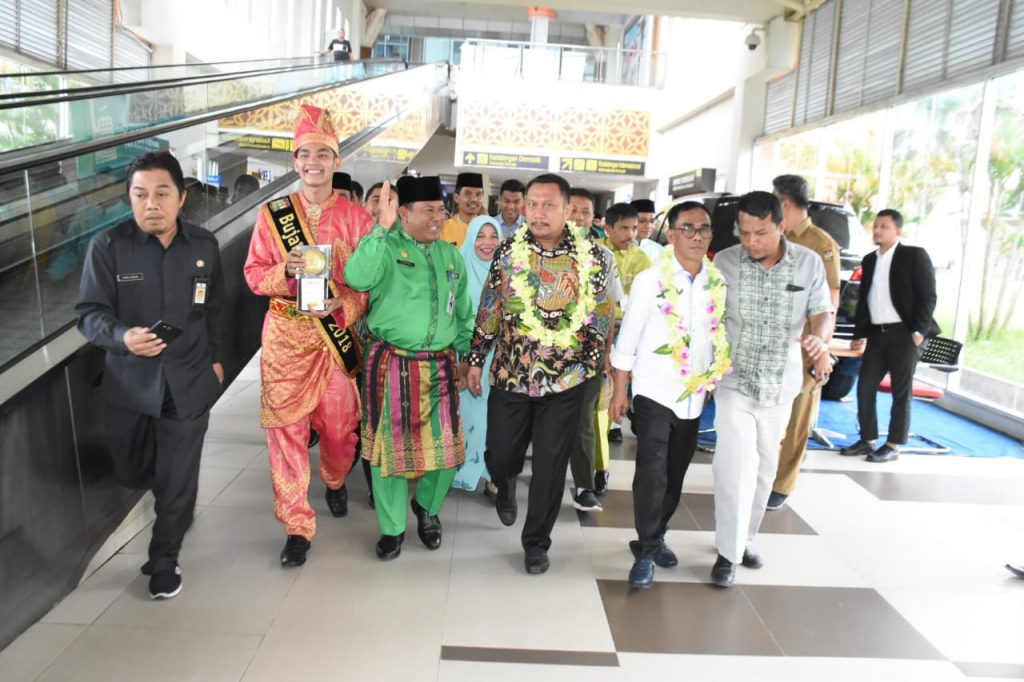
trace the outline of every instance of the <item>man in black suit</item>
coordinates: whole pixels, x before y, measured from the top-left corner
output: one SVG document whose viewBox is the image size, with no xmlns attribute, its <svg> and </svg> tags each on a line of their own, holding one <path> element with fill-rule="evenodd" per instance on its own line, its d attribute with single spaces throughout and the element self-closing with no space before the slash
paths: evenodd
<svg viewBox="0 0 1024 682">
<path fill-rule="evenodd" d="M 930 259 L 925 249 L 900 243 L 903 221 L 901 214 L 892 208 L 879 211 L 874 224 L 873 239 L 879 250 L 864 257 L 863 275 L 856 315 L 854 337 L 850 349 L 864 351 L 857 392 L 860 441 L 840 451 L 842 455 L 853 456 L 866 455 L 867 461 L 877 463 L 893 461 L 898 458 L 899 446 L 907 442 L 910 422 L 913 378 L 924 339 L 940 332 L 932 316 L 936 303 L 935 273 Z M 878 385 L 886 373 L 890 373 L 893 401 L 887 442 L 876 450 L 873 443 L 878 436 L 876 401 Z"/>
<path fill-rule="evenodd" d="M 197 493 L 200 457 L 210 409 L 219 396 L 224 375 L 217 353 L 223 294 L 219 244 L 209 231 L 183 221 L 179 216 L 185 200 L 184 180 L 179 162 L 167 152 L 149 152 L 134 160 L 127 169 L 127 185 L 133 217 L 96 236 L 90 244 L 75 308 L 81 333 L 106 352 L 101 390 L 115 476 L 122 485 L 153 490 L 156 517 L 143 574 L 150 575 L 149 590 L 153 600 L 175 597 L 183 585 L 177 560 L 185 533 L 191 524 Z"/>
</svg>

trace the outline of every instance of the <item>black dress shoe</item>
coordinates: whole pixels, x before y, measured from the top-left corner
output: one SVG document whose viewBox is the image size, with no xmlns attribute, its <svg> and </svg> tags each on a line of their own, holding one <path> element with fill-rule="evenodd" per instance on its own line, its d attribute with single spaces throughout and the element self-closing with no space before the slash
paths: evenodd
<svg viewBox="0 0 1024 682">
<path fill-rule="evenodd" d="M 756 551 L 749 547 L 746 547 L 744 551 L 741 563 L 744 567 L 752 569 L 759 569 L 763 567 L 764 563 L 762 557 Z"/>
<path fill-rule="evenodd" d="M 311 449 L 319 443 L 320 437 L 319 433 L 315 430 L 311 428 L 307 448 Z"/>
<path fill-rule="evenodd" d="M 863 456 L 871 454 L 874 450 L 874 445 L 869 441 L 862 439 L 851 445 L 840 449 L 839 454 L 843 456 Z"/>
<path fill-rule="evenodd" d="M 437 515 L 431 516 L 414 497 L 411 501 L 411 507 L 413 512 L 417 519 L 417 528 L 418 536 L 426 547 L 430 550 L 436 550 L 441 546 L 442 538 L 442 528 L 440 520 Z"/>
<path fill-rule="evenodd" d="M 336 490 L 327 488 L 325 497 L 329 509 L 332 515 L 337 518 L 341 518 L 347 516 L 348 512 L 348 494 L 346 485 L 342 485 L 342 487 Z"/>
<path fill-rule="evenodd" d="M 736 570 L 734 564 L 719 554 L 711 572 L 711 579 L 714 584 L 720 587 L 729 587 L 734 583 Z"/>
<path fill-rule="evenodd" d="M 547 571 L 551 565 L 545 550 L 538 548 L 526 549 L 524 563 L 527 574 L 541 574 Z"/>
<path fill-rule="evenodd" d="M 654 570 L 655 563 L 650 559 L 638 559 L 631 568 L 628 578 L 628 583 L 631 588 L 645 589 L 651 586 L 653 582 Z"/>
<path fill-rule="evenodd" d="M 382 535 L 376 546 L 376 555 L 382 560 L 386 561 L 395 559 L 401 554 L 401 547 L 404 540 L 404 532 L 396 536 L 392 535 Z"/>
<path fill-rule="evenodd" d="M 866 457 L 866 461 L 873 463 L 882 463 L 894 461 L 899 458 L 899 453 L 898 449 L 894 448 L 887 444 L 885 444 Z"/>
<path fill-rule="evenodd" d="M 299 535 L 288 535 L 285 546 L 280 555 L 281 565 L 287 567 L 296 567 L 305 564 L 307 553 L 311 546 L 311 542 L 304 537 Z"/>
<path fill-rule="evenodd" d="M 613 428 L 609 430 L 607 436 L 609 443 L 622 443 L 623 441 L 622 431 L 621 428 Z"/>
<path fill-rule="evenodd" d="M 678 565 L 678 559 L 674 552 L 662 541 L 657 553 L 651 558 L 656 566 L 663 568 L 671 568 Z M 639 541 L 634 540 L 629 542 L 629 547 L 636 561 L 641 559 L 641 547 Z"/>
<path fill-rule="evenodd" d="M 610 474 L 606 469 L 605 471 L 595 471 L 595 484 L 594 493 L 599 496 L 605 495 L 609 489 L 609 484 Z"/>
<path fill-rule="evenodd" d="M 1017 577 L 1024 579 L 1024 565 L 1016 565 L 1006 564 L 1006 568 Z"/>
<path fill-rule="evenodd" d="M 506 526 L 511 526 L 515 523 L 517 516 L 516 485 L 516 478 L 505 481 L 503 486 L 499 481 L 498 486 L 497 500 L 495 504 L 498 517 L 502 524 Z"/>
</svg>

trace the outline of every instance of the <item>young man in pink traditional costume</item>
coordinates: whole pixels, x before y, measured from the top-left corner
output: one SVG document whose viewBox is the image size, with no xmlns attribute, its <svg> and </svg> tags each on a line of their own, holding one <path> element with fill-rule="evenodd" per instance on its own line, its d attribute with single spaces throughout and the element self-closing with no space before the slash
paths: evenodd
<svg viewBox="0 0 1024 682">
<path fill-rule="evenodd" d="M 244 269 L 246 281 L 256 294 L 272 297 L 263 328 L 261 366 L 261 425 L 266 429 L 276 516 L 286 527 L 287 541 L 281 555 L 282 566 L 302 566 L 316 531 L 315 513 L 307 500 L 310 476 L 308 442 L 311 425 L 320 435 L 320 475 L 327 487 L 326 500 L 333 517 L 346 516 L 349 501 L 344 481 L 356 454 L 360 408 L 355 379 L 361 359 L 352 327 L 366 311 L 367 295 L 350 289 L 344 278 L 344 267 L 358 243 L 373 227 L 373 218 L 357 204 L 332 193 L 332 175 L 340 165 L 337 135 L 329 112 L 309 105 L 301 105 L 295 129 L 294 167 L 304 185 L 300 192 L 268 202 L 259 214 Z M 296 309 L 297 277 L 303 275 L 302 245 L 331 245 L 330 293 L 321 312 L 303 312 Z"/>
</svg>

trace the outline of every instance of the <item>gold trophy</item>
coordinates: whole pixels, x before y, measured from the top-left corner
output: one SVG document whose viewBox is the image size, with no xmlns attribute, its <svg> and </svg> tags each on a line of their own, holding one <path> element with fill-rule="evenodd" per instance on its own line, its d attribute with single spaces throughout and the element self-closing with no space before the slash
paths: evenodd
<svg viewBox="0 0 1024 682">
<path fill-rule="evenodd" d="M 332 247 L 328 245 L 300 246 L 303 263 L 302 272 L 298 277 L 297 309 L 301 311 L 322 311 L 326 309 L 326 299 L 330 297 L 329 283 L 331 275 L 331 253 Z"/>
</svg>

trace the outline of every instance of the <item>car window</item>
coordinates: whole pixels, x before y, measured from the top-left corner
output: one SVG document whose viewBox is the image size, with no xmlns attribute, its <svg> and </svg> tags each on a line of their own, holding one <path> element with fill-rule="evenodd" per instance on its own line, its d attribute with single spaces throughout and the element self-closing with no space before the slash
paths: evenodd
<svg viewBox="0 0 1024 682">
<path fill-rule="evenodd" d="M 719 200 L 715 206 L 712 217 L 712 227 L 713 235 L 709 251 L 713 253 L 720 252 L 739 243 L 736 219 L 737 215 L 737 203 L 733 201 L 727 201 Z"/>
</svg>

